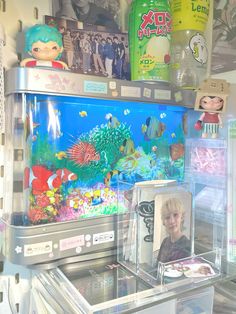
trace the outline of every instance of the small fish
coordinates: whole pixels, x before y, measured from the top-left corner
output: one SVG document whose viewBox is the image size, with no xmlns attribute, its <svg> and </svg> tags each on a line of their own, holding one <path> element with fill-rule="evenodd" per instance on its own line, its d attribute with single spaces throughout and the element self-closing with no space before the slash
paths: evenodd
<svg viewBox="0 0 236 314">
<path fill-rule="evenodd" d="M 128 115 L 130 112 L 130 110 L 129 109 L 125 109 L 124 111 L 124 115 Z"/>
<path fill-rule="evenodd" d="M 91 200 L 89 199 L 92 199 L 93 195 L 92 193 L 87 191 L 87 192 L 84 193 L 84 195 L 87 199 Z"/>
<path fill-rule="evenodd" d="M 90 192 L 88 190 L 84 195 L 89 201 L 90 202 L 92 206 L 97 205 L 103 203 L 103 199 L 101 197 L 101 192 L 100 190 L 97 190 L 93 191 Z"/>
<path fill-rule="evenodd" d="M 61 160 L 67 158 L 67 155 L 65 151 L 59 151 L 59 152 L 55 154 L 55 157 L 59 160 Z"/>
<path fill-rule="evenodd" d="M 152 146 L 152 152 L 157 152 L 158 149 L 157 146 Z"/>
<path fill-rule="evenodd" d="M 92 201 L 92 205 L 91 203 L 92 206 L 101 204 L 102 202 L 103 204 L 103 199 L 100 197 L 96 198 L 93 198 Z"/>
<path fill-rule="evenodd" d="M 111 113 L 107 113 L 105 116 L 106 121 L 107 120 L 110 120 L 112 118 L 112 114 Z"/>
<path fill-rule="evenodd" d="M 93 192 L 93 196 L 96 197 L 100 197 L 101 195 L 101 191 L 100 190 L 96 190 Z"/>
<path fill-rule="evenodd" d="M 162 119 L 166 117 L 166 114 L 165 113 L 161 113 L 160 116 L 161 120 Z"/>
<path fill-rule="evenodd" d="M 113 116 L 109 119 L 108 126 L 112 128 L 116 128 L 119 127 L 120 123 L 116 117 L 114 116 Z"/>
<path fill-rule="evenodd" d="M 119 149 L 122 154 L 126 155 L 130 155 L 134 153 L 135 152 L 134 143 L 131 139 L 125 139 Z"/>
<path fill-rule="evenodd" d="M 156 117 L 152 116 L 151 116 L 146 119 L 146 124 L 144 125 L 143 123 L 142 128 L 142 133 L 144 133 L 144 139 L 148 141 L 153 139 L 158 138 L 162 136 L 166 128 L 165 124 L 159 121 Z"/>
<path fill-rule="evenodd" d="M 105 178 L 104 177 L 104 182 L 106 186 L 109 186 L 110 184 L 110 182 L 113 176 L 118 175 L 121 173 L 119 170 L 113 170 L 109 172 L 108 172 Z"/>
<path fill-rule="evenodd" d="M 101 190 L 96 190 L 94 191 L 93 192 L 93 196 L 92 205 L 97 205 L 103 203 L 103 199 L 101 197 Z"/>
<path fill-rule="evenodd" d="M 32 141 L 35 142 L 37 139 L 37 135 L 33 135 L 32 137 Z"/>
<path fill-rule="evenodd" d="M 173 132 L 171 135 L 172 138 L 175 138 L 176 136 L 175 132 L 174 134 Z"/>
<path fill-rule="evenodd" d="M 147 130 L 147 125 L 146 124 L 142 124 L 141 131 L 142 129 L 142 133 L 145 133 Z"/>
<path fill-rule="evenodd" d="M 88 115 L 86 111 L 80 111 L 79 113 L 80 117 L 87 117 L 87 115 Z"/>
</svg>

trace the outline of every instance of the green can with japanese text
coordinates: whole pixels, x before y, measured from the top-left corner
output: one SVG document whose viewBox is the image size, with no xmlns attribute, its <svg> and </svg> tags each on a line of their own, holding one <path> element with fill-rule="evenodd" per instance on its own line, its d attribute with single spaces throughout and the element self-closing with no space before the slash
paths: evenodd
<svg viewBox="0 0 236 314">
<path fill-rule="evenodd" d="M 147 1 L 143 0 L 133 0 L 131 6 L 129 17 L 129 40 L 130 52 L 131 74 L 131 79 L 138 81 L 142 80 L 149 81 L 155 81 L 170 82 L 170 51 L 171 29 L 172 21 L 171 17 L 170 4 L 168 0 L 151 0 Z"/>
</svg>

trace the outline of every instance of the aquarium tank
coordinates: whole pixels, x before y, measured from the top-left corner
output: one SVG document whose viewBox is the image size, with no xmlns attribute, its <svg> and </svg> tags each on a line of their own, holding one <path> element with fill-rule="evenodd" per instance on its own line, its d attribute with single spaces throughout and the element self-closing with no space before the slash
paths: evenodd
<svg viewBox="0 0 236 314">
<path fill-rule="evenodd" d="M 81 219 L 85 218 L 116 214 L 118 201 L 117 182 L 127 182 L 131 184 L 140 181 L 158 179 L 173 179 L 182 182 L 184 174 L 184 141 L 186 130 L 186 109 L 176 106 L 157 104 L 147 104 L 114 100 L 108 100 L 61 96 L 55 96 L 36 94 L 16 94 L 7 97 L 6 116 L 6 144 L 5 163 L 7 171 L 5 177 L 5 218 L 12 224 L 18 226 L 27 226 Z M 119 206 L 119 213 L 126 210 Z"/>
</svg>

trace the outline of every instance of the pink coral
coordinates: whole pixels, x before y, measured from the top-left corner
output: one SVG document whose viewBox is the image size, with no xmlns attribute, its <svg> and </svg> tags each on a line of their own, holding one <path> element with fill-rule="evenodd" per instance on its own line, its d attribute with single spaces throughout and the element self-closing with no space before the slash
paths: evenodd
<svg viewBox="0 0 236 314">
<path fill-rule="evenodd" d="M 41 207 L 45 207 L 49 205 L 50 203 L 50 199 L 44 194 L 39 194 L 41 195 L 37 195 L 36 198 L 36 202 L 37 206 Z"/>
<path fill-rule="evenodd" d="M 41 222 L 45 220 L 48 220 L 48 216 L 47 215 L 43 210 L 43 209 L 39 207 L 34 207 L 36 208 L 31 208 L 29 211 L 28 216 L 29 220 L 34 224 L 36 223 L 36 224 Z"/>
</svg>

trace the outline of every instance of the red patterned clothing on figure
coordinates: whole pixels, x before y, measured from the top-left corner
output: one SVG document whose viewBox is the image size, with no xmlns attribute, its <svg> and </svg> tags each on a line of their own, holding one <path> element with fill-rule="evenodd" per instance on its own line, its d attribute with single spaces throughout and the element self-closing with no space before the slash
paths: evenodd
<svg viewBox="0 0 236 314">
<path fill-rule="evenodd" d="M 36 59 L 34 60 L 30 60 L 26 62 L 25 66 L 28 67 L 50 67 L 60 69 L 64 69 L 64 67 L 62 63 L 54 60 L 54 61 L 37 60 Z"/>
</svg>

